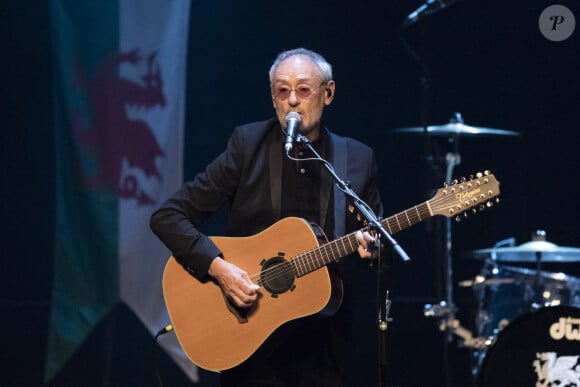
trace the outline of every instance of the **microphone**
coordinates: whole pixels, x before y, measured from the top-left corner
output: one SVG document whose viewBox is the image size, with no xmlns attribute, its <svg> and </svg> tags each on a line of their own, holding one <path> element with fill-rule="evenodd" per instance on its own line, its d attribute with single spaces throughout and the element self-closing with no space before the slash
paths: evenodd
<svg viewBox="0 0 580 387">
<path fill-rule="evenodd" d="M 406 27 L 416 22 L 420 19 L 436 12 L 451 5 L 458 0 L 427 0 L 427 2 L 422 5 L 413 12 L 409 14 L 402 24 L 403 27 Z"/>
<path fill-rule="evenodd" d="M 301 117 L 299 113 L 295 112 L 289 112 L 286 117 L 286 122 L 287 126 L 286 133 L 287 133 L 285 145 L 284 146 L 286 154 L 290 154 L 289 153 L 293 146 L 293 142 L 295 141 L 301 121 Z"/>
</svg>

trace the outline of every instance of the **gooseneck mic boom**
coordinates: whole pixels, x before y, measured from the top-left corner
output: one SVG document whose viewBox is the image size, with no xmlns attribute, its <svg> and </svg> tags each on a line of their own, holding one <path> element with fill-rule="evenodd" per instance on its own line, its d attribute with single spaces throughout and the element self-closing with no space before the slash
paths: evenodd
<svg viewBox="0 0 580 387">
<path fill-rule="evenodd" d="M 299 113 L 295 112 L 289 112 L 286 117 L 286 122 L 287 126 L 286 133 L 287 133 L 286 140 L 284 147 L 286 154 L 290 154 L 289 153 L 293 146 L 293 143 L 296 139 L 301 121 L 301 117 Z"/>
<path fill-rule="evenodd" d="M 451 5 L 458 0 L 428 0 L 413 12 L 409 14 L 402 24 L 403 27 L 406 27 L 416 22 L 420 19 L 436 12 Z"/>
</svg>

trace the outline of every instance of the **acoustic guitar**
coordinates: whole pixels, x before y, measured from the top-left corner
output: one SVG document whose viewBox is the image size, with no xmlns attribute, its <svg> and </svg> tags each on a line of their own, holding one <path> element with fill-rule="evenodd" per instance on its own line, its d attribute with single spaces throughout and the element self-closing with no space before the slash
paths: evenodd
<svg viewBox="0 0 580 387">
<path fill-rule="evenodd" d="M 310 224 L 303 219 L 290 217 L 282 219 L 260 233 L 247 237 L 210 237 L 223 253 L 224 258 L 247 272 L 255 283 L 260 285 L 258 300 L 251 309 L 236 308 L 226 297 L 216 282 L 201 282 L 191 276 L 174 258 L 170 257 L 164 270 L 162 283 L 164 296 L 170 319 L 181 347 L 192 362 L 203 369 L 219 372 L 240 365 L 256 352 L 271 335 L 288 322 L 316 314 L 329 315 L 337 310 L 342 300 L 342 286 L 340 281 L 330 275 L 327 265 L 357 251 L 358 243 L 354 232 L 321 245 Z M 389 233 L 393 234 L 436 215 L 455 218 L 459 220 L 465 216 L 467 210 L 477 211 L 492 206 L 500 192 L 499 183 L 492 174 L 487 172 L 444 186 L 429 200 L 382 220 L 382 224 Z"/>
</svg>

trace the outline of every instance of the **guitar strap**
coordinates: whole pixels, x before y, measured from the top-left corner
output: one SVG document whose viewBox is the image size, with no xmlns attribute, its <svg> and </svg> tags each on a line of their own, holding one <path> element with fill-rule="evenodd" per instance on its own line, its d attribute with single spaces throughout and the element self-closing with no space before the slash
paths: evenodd
<svg viewBox="0 0 580 387">
<path fill-rule="evenodd" d="M 269 158 L 270 180 L 271 203 L 274 217 L 272 221 L 278 221 L 281 217 L 281 209 L 282 187 L 283 155 L 282 148 L 283 150 L 282 136 L 278 136 L 279 140 L 273 142 L 270 146 Z"/>
<path fill-rule="evenodd" d="M 347 179 L 347 151 L 346 140 L 342 137 L 331 133 L 332 145 L 332 163 L 338 176 L 343 179 Z M 334 190 L 333 194 L 334 202 L 334 238 L 335 238 L 345 235 L 346 203 L 345 194 L 334 184 L 332 184 Z"/>
</svg>

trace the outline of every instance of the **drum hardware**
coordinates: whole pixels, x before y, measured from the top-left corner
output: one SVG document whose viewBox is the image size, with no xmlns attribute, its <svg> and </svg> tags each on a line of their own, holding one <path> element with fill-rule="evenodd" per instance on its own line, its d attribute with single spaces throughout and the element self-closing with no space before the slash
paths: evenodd
<svg viewBox="0 0 580 387">
<path fill-rule="evenodd" d="M 438 323 L 439 330 L 442 332 L 448 332 L 459 337 L 462 341 L 458 344 L 462 347 L 476 349 L 485 348 L 491 346 L 494 341 L 493 337 L 486 338 L 480 337 L 473 337 L 473 334 L 466 328 L 462 326 L 459 320 L 454 317 L 457 308 L 454 306 L 449 306 L 445 301 L 441 301 L 438 305 L 426 304 L 424 308 L 424 317 L 434 317 L 439 318 Z"/>
<path fill-rule="evenodd" d="M 556 310 L 565 306 L 580 306 L 580 278 L 560 272 L 553 272 L 542 270 L 542 265 L 549 262 L 568 263 L 580 261 L 580 249 L 572 247 L 561 247 L 546 240 L 546 231 L 539 230 L 533 233 L 530 241 L 516 247 L 514 237 L 498 242 L 492 248 L 479 250 L 469 253 L 468 258 L 483 259 L 483 264 L 480 273 L 473 278 L 459 282 L 458 286 L 472 288 L 477 302 L 476 324 L 476 336 L 489 338 L 490 345 L 472 348 L 472 374 L 476 377 L 482 378 L 481 373 L 489 353 L 494 347 L 505 331 L 513 331 L 512 325 L 526 315 L 549 309 Z M 535 269 L 507 265 L 520 263 L 525 264 L 533 263 Z"/>
<path fill-rule="evenodd" d="M 456 111 L 450 118 L 448 123 L 441 125 L 421 127 L 412 127 L 397 129 L 393 131 L 394 133 L 415 134 L 438 137 L 447 137 L 448 141 L 453 147 L 453 152 L 447 152 L 445 156 L 445 182 L 451 182 L 454 168 L 461 164 L 461 156 L 459 152 L 459 141 L 461 137 L 484 136 L 488 135 L 519 136 L 519 132 L 466 125 L 461 114 Z M 446 218 L 444 230 L 444 271 L 443 275 L 445 290 L 445 299 L 444 303 L 450 307 L 447 312 L 447 317 L 454 320 L 453 277 L 452 254 L 453 253 L 452 232 L 451 228 L 452 222 L 451 218 Z M 450 343 L 453 336 L 450 331 L 447 338 Z M 429 309 L 426 304 L 425 308 Z"/>
<path fill-rule="evenodd" d="M 455 318 L 456 306 L 449 306 L 444 300 L 437 305 L 426 304 L 424 308 L 424 313 L 425 317 L 439 317 L 439 330 L 443 332 L 446 331 L 456 336 L 460 339 L 458 346 L 471 349 L 474 357 L 478 358 L 477 362 L 478 366 L 485 355 L 487 349 L 494 344 L 498 332 L 506 326 L 509 322 L 506 318 L 499 321 L 496 328 L 492 330 L 490 334 L 484 336 L 482 330 L 478 330 L 478 335 L 474 336 L 472 332 L 466 328 L 462 326 L 459 320 Z M 479 310 L 477 320 L 478 326 L 490 319 L 484 308 L 483 302 L 485 289 L 489 287 L 495 287 L 516 282 L 516 278 L 494 278 L 499 272 L 498 263 L 489 258 L 485 263 L 479 274 L 471 279 L 461 281 L 457 284 L 461 287 L 471 287 L 477 297 Z M 494 247 L 498 248 L 502 246 L 511 245 L 515 244 L 515 238 L 510 238 L 497 242 Z"/>
<path fill-rule="evenodd" d="M 434 317 L 439 319 L 439 329 L 447 335 L 446 339 L 449 344 L 452 340 L 454 335 L 461 338 L 463 346 L 475 349 L 483 349 L 492 344 L 494 338 L 474 337 L 472 333 L 461 325 L 459 321 L 455 318 L 456 308 L 454 304 L 453 291 L 454 284 L 452 259 L 453 247 L 452 232 L 451 228 L 452 224 L 450 218 L 446 218 L 444 226 L 444 248 L 443 257 L 444 267 L 443 277 L 445 292 L 445 300 L 436 305 L 428 304 L 424 306 L 424 317 Z M 445 182 L 451 182 L 454 168 L 461 163 L 461 156 L 459 152 L 459 142 L 462 137 L 485 136 L 519 136 L 520 133 L 512 131 L 466 125 L 460 113 L 454 113 L 447 124 L 432 126 L 403 128 L 394 130 L 394 133 L 422 135 L 426 140 L 430 137 L 438 137 L 447 138 L 448 143 L 452 145 L 453 151 L 446 153 L 444 160 L 445 166 Z M 426 154 L 429 160 L 435 159 L 432 155 Z M 473 286 L 476 290 L 481 286 Z"/>
<path fill-rule="evenodd" d="M 424 307 L 424 317 L 444 317 L 446 318 L 451 315 L 455 314 L 457 309 L 455 306 L 449 305 L 444 301 L 439 302 L 441 303 L 435 305 L 431 304 L 426 304 Z"/>
</svg>

